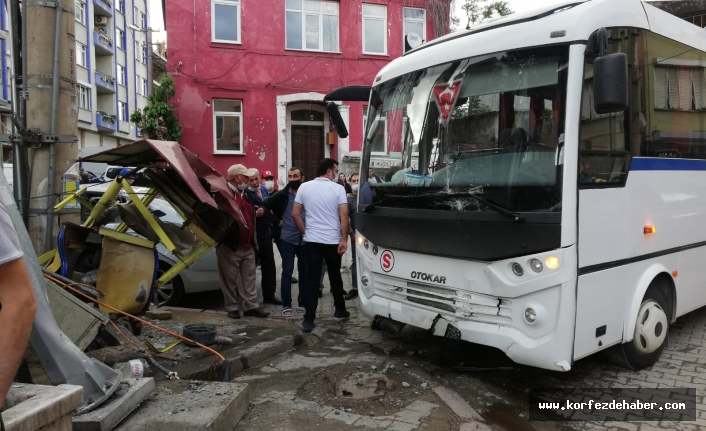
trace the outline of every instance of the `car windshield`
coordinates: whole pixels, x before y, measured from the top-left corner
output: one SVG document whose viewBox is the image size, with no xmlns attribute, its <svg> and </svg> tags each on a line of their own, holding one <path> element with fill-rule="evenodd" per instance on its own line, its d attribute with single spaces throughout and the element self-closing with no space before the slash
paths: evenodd
<svg viewBox="0 0 706 431">
<path fill-rule="evenodd" d="M 361 193 L 360 203 L 384 207 L 452 210 L 457 211 L 493 210 L 471 195 L 482 197 L 486 202 L 510 211 L 560 211 L 562 155 L 568 52 L 568 45 L 499 53 L 456 61 L 403 75 L 374 87 L 367 111 L 363 157 L 363 184 L 370 186 L 370 193 Z"/>
</svg>

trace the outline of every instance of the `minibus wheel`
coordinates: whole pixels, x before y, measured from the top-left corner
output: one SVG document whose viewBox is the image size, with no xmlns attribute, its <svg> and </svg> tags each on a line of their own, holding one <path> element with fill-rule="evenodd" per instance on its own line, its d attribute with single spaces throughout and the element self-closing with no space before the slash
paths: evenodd
<svg viewBox="0 0 706 431">
<path fill-rule="evenodd" d="M 626 343 L 614 346 L 606 351 L 607 357 L 616 364 L 632 370 L 638 370 L 646 368 L 656 363 L 667 344 L 670 316 L 669 302 L 659 284 L 664 282 L 656 279 L 648 289 L 639 308 L 634 330 L 633 340 Z"/>
</svg>

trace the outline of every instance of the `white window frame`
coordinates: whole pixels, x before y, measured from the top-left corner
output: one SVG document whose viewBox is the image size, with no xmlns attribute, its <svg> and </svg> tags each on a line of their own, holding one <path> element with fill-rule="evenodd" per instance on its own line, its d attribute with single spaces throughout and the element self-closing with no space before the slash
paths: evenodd
<svg viewBox="0 0 706 431">
<path fill-rule="evenodd" d="M 77 86 L 77 104 L 78 108 L 91 111 L 91 90 L 89 87 L 79 84 Z M 81 100 L 85 100 L 85 106 L 82 106 Z"/>
<path fill-rule="evenodd" d="M 118 64 L 117 67 L 117 78 L 118 84 L 123 86 L 127 86 L 126 71 L 127 70 L 125 66 Z"/>
<path fill-rule="evenodd" d="M 241 32 L 242 28 L 241 23 L 241 1 L 233 1 L 215 0 L 211 0 L 211 41 L 215 43 L 235 44 L 242 45 L 242 36 Z M 237 40 L 228 40 L 216 39 L 216 33 L 215 8 L 216 4 L 225 6 L 234 7 L 237 9 Z"/>
<path fill-rule="evenodd" d="M 338 6 L 338 13 L 334 15 L 330 13 L 323 13 L 321 9 L 317 12 L 306 11 L 304 7 L 304 2 L 307 0 L 302 0 L 302 9 L 287 9 L 285 0 L 285 50 L 318 52 L 335 53 L 341 53 L 340 42 L 341 27 L 340 12 L 340 2 L 324 0 L 316 0 L 322 3 L 336 3 Z M 301 48 L 289 48 L 288 46 L 286 26 L 286 12 L 297 12 L 301 14 L 302 20 L 302 43 Z M 324 15 L 329 16 L 336 16 L 338 19 L 338 24 L 337 28 L 338 32 L 337 39 L 337 48 L 333 51 L 327 51 L 323 49 L 324 44 L 323 17 Z M 319 49 L 314 49 L 306 48 L 306 19 L 307 15 L 311 16 L 318 15 L 319 19 Z"/>
<path fill-rule="evenodd" d="M 129 118 L 127 110 L 127 102 L 121 101 L 119 99 L 118 104 L 118 117 L 119 121 L 129 121 Z"/>
<path fill-rule="evenodd" d="M 80 42 L 76 41 L 76 61 L 77 65 L 82 67 L 87 68 L 87 49 L 86 45 Z M 82 63 L 80 61 L 81 59 Z"/>
<path fill-rule="evenodd" d="M 245 155 L 244 148 L 243 131 L 244 105 L 243 100 L 237 99 L 213 99 L 211 104 L 212 108 L 213 135 L 213 154 Z M 217 123 L 217 116 L 228 117 L 239 117 L 240 135 L 240 145 L 241 147 L 239 151 L 219 150 L 217 148 L 217 139 L 218 133 L 216 129 Z M 238 100 L 240 103 L 240 112 L 215 111 L 215 105 L 216 100 Z"/>
<path fill-rule="evenodd" d="M 144 64 L 144 53 L 141 54 L 142 49 L 140 41 L 136 38 L 135 37 L 134 44 L 134 54 L 136 61 L 137 61 Z"/>
<path fill-rule="evenodd" d="M 123 15 L 125 12 L 125 0 L 118 0 L 118 2 L 116 10 L 122 13 Z"/>
<path fill-rule="evenodd" d="M 86 4 L 84 1 L 80 0 L 76 0 L 75 3 L 75 21 L 76 21 L 85 26 L 86 24 Z M 80 14 L 78 13 L 80 10 Z"/>
<path fill-rule="evenodd" d="M 141 78 L 141 82 L 140 83 L 142 91 L 142 95 L 146 97 L 148 96 L 148 83 L 147 79 L 143 78 Z"/>
<path fill-rule="evenodd" d="M 426 20 L 426 10 L 421 8 L 407 7 L 403 7 L 403 30 L 402 37 L 403 35 L 402 48 L 403 54 L 404 54 L 406 34 L 407 34 L 406 27 L 407 22 L 421 23 L 423 26 L 424 32 L 421 36 L 424 44 L 426 41 L 426 33 L 427 29 Z M 424 14 L 424 18 L 422 19 L 406 18 L 404 15 L 404 9 L 412 9 L 421 10 Z"/>
<path fill-rule="evenodd" d="M 139 15 L 140 17 L 140 28 L 146 29 L 147 28 L 146 24 L 146 20 L 145 18 L 146 16 L 144 12 L 140 11 Z"/>
<path fill-rule="evenodd" d="M 133 17 L 132 16 L 133 26 L 136 22 L 136 20 L 139 15 L 139 8 L 136 6 L 134 6 Z"/>
<path fill-rule="evenodd" d="M 379 152 L 371 151 L 371 155 L 388 155 L 388 134 L 387 117 L 385 117 L 384 134 L 384 148 L 383 152 Z M 365 144 L 366 136 L 366 124 L 367 118 L 368 106 L 363 106 L 363 144 Z"/>
<path fill-rule="evenodd" d="M 142 95 L 141 92 L 141 83 L 142 77 L 138 74 L 136 74 L 135 84 L 136 88 L 136 91 L 138 95 Z"/>
<path fill-rule="evenodd" d="M 362 33 L 361 37 L 362 45 L 362 53 L 366 55 L 371 55 L 386 56 L 388 55 L 387 44 L 388 44 L 387 37 L 388 30 L 387 23 L 387 6 L 380 4 L 364 3 L 361 5 L 362 27 Z M 384 30 L 383 34 L 384 44 L 384 52 L 365 52 L 365 24 L 366 20 L 381 21 L 384 23 Z M 375 16 L 367 16 L 363 14 L 363 10 L 365 4 L 384 7 L 385 11 L 385 17 L 383 18 Z"/>
<path fill-rule="evenodd" d="M 125 50 L 125 33 L 123 29 L 117 28 L 116 29 L 116 46 L 121 49 Z"/>
</svg>

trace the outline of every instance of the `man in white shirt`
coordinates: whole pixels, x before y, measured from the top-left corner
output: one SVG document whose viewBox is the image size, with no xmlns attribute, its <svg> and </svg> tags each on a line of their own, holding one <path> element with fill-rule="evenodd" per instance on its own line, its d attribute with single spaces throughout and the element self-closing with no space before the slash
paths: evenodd
<svg viewBox="0 0 706 431">
<path fill-rule="evenodd" d="M 296 226 L 303 236 L 306 251 L 309 282 L 302 285 L 306 286 L 305 301 L 306 312 L 303 324 L 304 332 L 311 332 L 314 327 L 315 314 L 318 303 L 318 287 L 322 269 L 322 263 L 325 262 L 327 267 L 336 269 L 341 267 L 341 258 L 347 249 L 349 225 L 348 204 L 344 188 L 337 184 L 338 174 L 338 161 L 328 158 L 320 162 L 317 171 L 317 178 L 301 185 L 296 196 L 292 213 L 292 217 Z M 335 308 L 334 318 L 348 318 L 351 314 L 346 311 L 341 272 L 329 270 L 329 277 Z M 302 210 L 306 210 L 306 227 L 301 216 Z"/>
<path fill-rule="evenodd" d="M 0 406 L 2 405 L 25 353 L 35 315 L 36 305 L 31 283 L 25 264 L 19 239 L 6 206 L 12 204 L 11 197 L 0 187 Z M 0 425 L 2 420 L 0 416 Z"/>
</svg>

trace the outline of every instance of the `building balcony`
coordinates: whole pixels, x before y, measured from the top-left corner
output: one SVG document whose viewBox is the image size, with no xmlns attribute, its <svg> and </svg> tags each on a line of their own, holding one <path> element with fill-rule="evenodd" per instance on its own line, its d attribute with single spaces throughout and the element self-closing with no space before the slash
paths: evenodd
<svg viewBox="0 0 706 431">
<path fill-rule="evenodd" d="M 93 0 L 94 8 L 94 14 L 100 16 L 104 16 L 113 17 L 113 4 L 112 0 Z"/>
<path fill-rule="evenodd" d="M 95 74 L 96 91 L 100 94 L 103 93 L 116 93 L 116 80 L 114 77 L 104 74 L 100 72 L 96 71 Z"/>
<path fill-rule="evenodd" d="M 117 121 L 114 116 L 99 112 L 96 112 L 96 125 L 99 131 L 110 132 L 114 132 L 118 129 L 116 125 Z"/>
<path fill-rule="evenodd" d="M 95 51 L 96 55 L 114 55 L 114 44 L 113 40 L 108 37 L 104 34 L 97 31 L 93 31 L 93 36 Z"/>
</svg>

